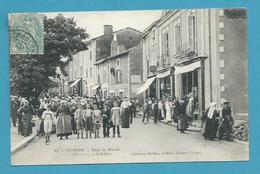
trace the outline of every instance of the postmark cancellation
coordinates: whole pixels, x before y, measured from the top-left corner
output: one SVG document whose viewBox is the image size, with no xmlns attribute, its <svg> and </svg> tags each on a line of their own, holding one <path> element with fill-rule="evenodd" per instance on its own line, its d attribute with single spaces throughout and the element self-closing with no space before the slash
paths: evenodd
<svg viewBox="0 0 260 174">
<path fill-rule="evenodd" d="M 43 19 L 44 15 L 35 13 L 11 13 L 13 14 L 9 14 L 9 44 L 10 54 L 43 54 L 44 50 L 44 33 L 43 26 L 44 28 Z"/>
</svg>

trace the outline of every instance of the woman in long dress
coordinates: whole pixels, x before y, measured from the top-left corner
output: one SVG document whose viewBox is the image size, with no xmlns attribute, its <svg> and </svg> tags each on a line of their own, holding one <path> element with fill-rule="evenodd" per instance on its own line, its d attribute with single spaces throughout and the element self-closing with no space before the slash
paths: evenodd
<svg viewBox="0 0 260 174">
<path fill-rule="evenodd" d="M 56 117 L 57 115 L 56 132 L 57 136 L 61 138 L 59 139 L 62 139 L 64 135 L 68 140 L 68 136 L 71 135 L 72 135 L 71 118 L 69 114 L 69 111 L 67 106 L 66 105 L 66 101 L 62 100 L 61 103 L 60 107 L 57 110 Z"/>
<path fill-rule="evenodd" d="M 127 98 L 125 98 L 123 102 L 121 104 L 121 110 L 122 124 L 122 128 L 128 128 L 130 127 L 130 123 L 129 110 L 129 102 Z"/>
<path fill-rule="evenodd" d="M 159 116 L 159 120 L 163 120 L 164 114 L 163 106 L 163 102 L 161 98 L 158 103 L 158 110 Z"/>
<path fill-rule="evenodd" d="M 172 116 L 171 111 L 171 103 L 169 98 L 165 103 L 166 115 L 166 122 L 170 122 L 171 120 L 171 114 Z"/>
<path fill-rule="evenodd" d="M 193 118 L 193 112 L 194 104 L 192 96 L 189 100 L 189 101 L 186 108 L 186 112 L 188 121 L 190 121 L 191 122 Z"/>
<path fill-rule="evenodd" d="M 22 126 L 23 124 L 22 131 L 22 135 L 26 137 L 27 136 L 29 136 L 32 132 L 32 116 L 33 112 L 31 107 L 29 106 L 29 102 L 26 100 L 24 100 L 24 104 L 23 105 L 18 111 L 18 112 L 22 117 Z"/>
<path fill-rule="evenodd" d="M 216 107 L 217 104 L 213 102 L 213 103 L 209 104 L 211 105 L 206 109 L 206 111 L 203 116 L 203 120 L 204 120 L 203 124 L 202 133 L 206 141 L 208 139 L 210 140 L 214 140 L 216 138 L 217 130 L 218 126 L 216 118 L 217 118 L 219 114 L 218 113 Z"/>
<path fill-rule="evenodd" d="M 47 110 L 43 112 L 42 117 L 42 118 L 44 121 L 44 127 L 45 137 L 46 139 L 45 144 L 47 144 L 47 146 L 50 142 L 50 137 L 52 129 L 53 120 L 54 116 L 53 112 L 51 111 L 51 107 L 49 104 L 47 107 Z"/>
<path fill-rule="evenodd" d="M 183 132 L 185 131 L 187 127 L 187 123 L 186 110 L 185 104 L 184 100 L 180 100 L 178 108 L 178 114 L 177 119 L 178 117 L 177 131 L 178 129 L 181 133 L 185 133 Z"/>
</svg>

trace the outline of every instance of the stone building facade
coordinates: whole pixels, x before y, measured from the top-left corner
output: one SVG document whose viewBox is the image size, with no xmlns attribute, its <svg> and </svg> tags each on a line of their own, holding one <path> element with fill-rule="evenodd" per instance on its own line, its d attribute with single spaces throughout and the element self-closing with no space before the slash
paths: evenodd
<svg viewBox="0 0 260 174">
<path fill-rule="evenodd" d="M 196 109 L 200 112 L 204 110 L 212 101 L 217 102 L 219 107 L 224 99 L 229 100 L 237 117 L 242 117 L 246 118 L 247 114 L 247 59 L 246 36 L 246 14 L 244 9 L 189 9 L 187 10 L 172 10 L 164 11 L 160 19 L 147 28 L 142 39 L 143 49 L 143 67 L 144 85 L 149 82 L 149 87 L 143 88 L 143 93 L 145 97 L 149 96 L 159 98 L 167 96 L 176 97 L 182 99 L 190 96 L 194 96 Z M 151 84 L 148 79 L 152 80 Z"/>
<path fill-rule="evenodd" d="M 131 47 L 132 48 L 140 45 L 140 39 L 142 35 L 142 32 L 129 27 L 119 30 L 113 31 L 113 25 L 104 25 L 104 34 L 88 41 L 88 50 L 83 51 L 76 54 L 66 68 L 68 75 L 65 85 L 66 93 L 69 94 L 74 94 L 82 96 L 109 95 L 108 87 L 109 83 L 114 83 L 113 81 L 108 79 L 110 69 L 108 69 L 108 63 L 97 64 L 98 62 L 106 60 L 107 58 L 111 59 L 112 57 L 122 53 L 123 52 L 128 53 L 132 55 Z M 127 92 L 123 92 L 128 94 L 128 88 L 124 88 L 121 89 Z M 121 64 L 125 66 L 124 58 Z M 142 53 L 140 57 L 142 63 Z M 127 80 L 124 76 L 122 79 Z"/>
</svg>

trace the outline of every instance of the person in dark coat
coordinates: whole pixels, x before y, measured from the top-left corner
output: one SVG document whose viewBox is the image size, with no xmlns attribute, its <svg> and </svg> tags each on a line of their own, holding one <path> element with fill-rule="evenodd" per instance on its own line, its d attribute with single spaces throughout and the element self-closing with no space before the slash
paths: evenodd
<svg viewBox="0 0 260 174">
<path fill-rule="evenodd" d="M 206 109 L 206 111 L 203 116 L 203 124 L 202 133 L 206 141 L 207 140 L 214 140 L 216 137 L 218 125 L 217 122 L 217 118 L 219 115 L 216 108 L 216 103 L 212 102 L 214 103 L 209 104 L 211 105 Z"/>
<path fill-rule="evenodd" d="M 229 106 L 229 102 L 225 100 L 223 103 L 223 106 L 220 112 L 220 123 L 218 129 L 218 138 L 221 140 L 225 140 L 230 141 L 231 139 L 232 128 L 233 124 L 232 111 L 231 107 Z"/>
<path fill-rule="evenodd" d="M 109 128 L 110 113 L 111 112 L 107 105 L 104 105 L 104 106 L 101 112 L 102 116 L 102 122 L 103 132 L 103 136 L 104 138 L 109 137 L 109 133 L 110 135 L 109 131 L 110 127 Z"/>
<path fill-rule="evenodd" d="M 24 104 L 18 111 L 19 115 L 20 114 L 22 118 L 22 130 L 21 134 L 25 137 L 30 135 L 32 132 L 32 119 L 33 111 L 29 104 L 30 103 L 26 100 L 24 100 Z"/>
<path fill-rule="evenodd" d="M 187 128 L 187 122 L 186 109 L 185 102 L 184 100 L 180 100 L 179 105 L 178 114 L 177 118 L 178 120 L 177 127 L 177 131 L 178 129 L 181 133 L 185 133 L 184 132 Z"/>
<path fill-rule="evenodd" d="M 11 97 L 11 118 L 13 126 L 14 127 L 18 127 L 16 125 L 18 116 L 18 112 L 16 111 L 20 108 L 19 107 L 18 103 L 15 97 Z"/>
<path fill-rule="evenodd" d="M 131 124 L 132 124 L 134 115 L 134 103 L 131 99 L 130 101 L 129 105 L 130 103 L 129 109 L 130 123 Z"/>
<path fill-rule="evenodd" d="M 130 114 L 129 109 L 130 103 L 128 99 L 126 98 L 128 97 L 125 97 L 123 102 L 121 104 L 120 110 L 121 114 L 122 126 L 122 128 L 130 128 Z"/>
<path fill-rule="evenodd" d="M 42 120 L 42 115 L 45 110 L 46 110 L 41 103 L 39 110 L 38 108 L 38 110 L 36 114 L 37 118 L 36 125 L 36 131 L 39 135 L 40 136 L 44 134 L 44 120 Z"/>
<path fill-rule="evenodd" d="M 152 112 L 154 123 L 155 124 L 159 123 L 158 122 L 159 115 L 158 114 L 158 103 L 156 99 L 155 98 L 152 106 Z"/>
<path fill-rule="evenodd" d="M 174 118 L 172 118 L 175 123 L 178 123 L 178 116 L 179 114 L 180 104 L 178 100 L 179 99 L 175 99 L 173 105 L 173 116 L 172 117 Z"/>
<path fill-rule="evenodd" d="M 72 130 L 74 134 L 77 134 L 77 131 L 75 117 L 75 112 L 77 108 L 77 104 L 73 99 L 69 105 L 69 112 L 71 119 L 71 124 Z"/>
</svg>

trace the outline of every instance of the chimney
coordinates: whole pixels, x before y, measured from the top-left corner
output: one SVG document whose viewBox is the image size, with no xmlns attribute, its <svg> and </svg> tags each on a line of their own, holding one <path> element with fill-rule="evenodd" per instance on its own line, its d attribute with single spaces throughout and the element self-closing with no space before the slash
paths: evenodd
<svg viewBox="0 0 260 174">
<path fill-rule="evenodd" d="M 114 33 L 113 40 L 111 43 L 111 56 L 117 55 L 119 52 L 119 46 L 117 40 L 117 35 L 118 34 Z"/>
<path fill-rule="evenodd" d="M 105 35 L 108 36 L 106 35 L 112 36 L 113 34 L 113 26 L 111 25 L 104 25 L 104 35 Z"/>
</svg>

